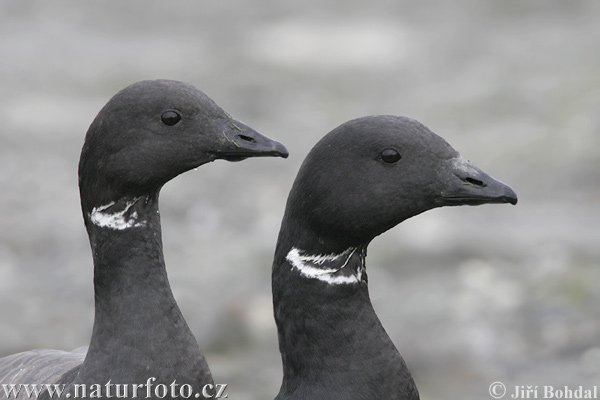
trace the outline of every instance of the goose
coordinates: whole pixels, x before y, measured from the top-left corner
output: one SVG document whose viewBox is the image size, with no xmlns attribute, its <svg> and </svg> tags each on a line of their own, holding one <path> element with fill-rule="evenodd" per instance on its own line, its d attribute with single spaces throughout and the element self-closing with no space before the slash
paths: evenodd
<svg viewBox="0 0 600 400">
<path fill-rule="evenodd" d="M 162 79 L 136 82 L 115 94 L 101 110 L 87 131 L 79 162 L 79 182 L 82 211 L 93 255 L 94 272 L 95 316 L 90 346 L 70 352 L 55 350 L 35 350 L 11 355 L 0 359 L 0 384 L 56 384 L 64 388 L 61 398 L 104 397 L 117 394 L 130 398 L 173 398 L 189 392 L 197 398 L 214 398 L 213 380 L 208 365 L 173 296 L 167 276 L 163 254 L 158 200 L 161 186 L 181 173 L 218 159 L 239 161 L 249 157 L 271 156 L 287 158 L 288 153 L 284 145 L 268 138 L 245 124 L 234 119 L 205 94 L 191 85 L 183 82 Z M 48 389 L 42 397 L 51 397 Z M 20 398 L 27 398 L 23 389 Z M 175 381 L 175 393 L 170 390 Z"/>
<path fill-rule="evenodd" d="M 272 288 L 274 312 L 283 367 L 283 380 L 276 400 L 375 400 L 418 400 L 420 395 L 405 362 L 379 320 L 370 301 L 366 265 L 367 247 L 374 238 L 409 218 L 436 207 L 496 203 L 517 203 L 517 196 L 511 188 L 490 176 L 459 155 L 447 142 L 416 120 L 398 116 L 380 115 L 354 119 L 339 126 L 322 138 L 311 150 L 302 164 L 289 194 L 277 242 L 272 269 Z"/>
</svg>

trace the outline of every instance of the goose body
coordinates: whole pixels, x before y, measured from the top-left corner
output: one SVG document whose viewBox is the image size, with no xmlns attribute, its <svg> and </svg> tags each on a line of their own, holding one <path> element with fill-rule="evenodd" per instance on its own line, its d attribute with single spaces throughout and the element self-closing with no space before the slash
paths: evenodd
<svg viewBox="0 0 600 400">
<path fill-rule="evenodd" d="M 153 385 L 189 385 L 192 391 L 203 397 L 203 386 L 213 383 L 208 365 L 173 296 L 168 280 L 163 256 L 158 198 L 161 187 L 168 181 L 186 171 L 217 159 L 236 160 L 258 156 L 287 156 L 287 151 L 283 145 L 264 136 L 241 122 L 234 120 L 205 94 L 191 85 L 169 79 L 136 82 L 116 94 L 100 111 L 87 132 L 79 163 L 79 182 L 82 211 L 92 250 L 94 265 L 95 317 L 89 348 L 69 352 L 42 350 L 20 353 L 0 359 L 0 384 L 65 384 L 63 398 L 82 396 L 74 390 L 86 387 L 88 398 L 96 385 L 101 385 L 97 395 L 104 397 L 107 383 L 129 385 L 128 398 L 135 398 L 131 385 L 146 384 L 151 377 Z M 172 398 L 150 390 L 150 398 Z"/>
<path fill-rule="evenodd" d="M 375 400 L 418 400 L 419 394 L 406 364 L 379 320 L 370 301 L 366 265 L 367 246 L 374 238 L 406 219 L 433 208 L 454 205 L 475 205 L 489 203 L 517 203 L 517 197 L 512 189 L 491 177 L 461 157 L 448 143 L 417 121 L 408 118 L 392 116 L 371 116 L 350 121 L 336 128 L 315 145 L 303 162 L 289 195 L 276 248 L 272 273 L 273 303 L 283 367 L 283 380 L 277 400 Z"/>
</svg>

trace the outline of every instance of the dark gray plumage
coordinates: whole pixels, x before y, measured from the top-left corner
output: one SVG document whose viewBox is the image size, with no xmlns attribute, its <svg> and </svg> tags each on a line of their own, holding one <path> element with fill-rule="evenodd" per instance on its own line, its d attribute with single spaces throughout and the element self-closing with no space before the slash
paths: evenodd
<svg viewBox="0 0 600 400">
<path fill-rule="evenodd" d="M 491 177 L 461 157 L 448 143 L 415 120 L 392 116 L 371 116 L 347 122 L 326 135 L 310 152 L 302 165 L 289 195 L 274 258 L 272 277 L 274 310 L 283 365 L 283 380 L 277 400 L 418 400 L 419 394 L 407 366 L 378 319 L 370 302 L 365 263 L 367 247 L 372 239 L 406 219 L 433 208 L 456 205 L 475 205 L 489 203 L 517 203 L 517 196 L 512 189 Z"/>
<path fill-rule="evenodd" d="M 70 352 L 39 350 L 17 354 L 0 359 L 0 383 L 66 383 L 67 391 L 62 395 L 73 397 L 73 384 L 143 384 L 151 377 L 157 378 L 154 384 L 170 385 L 175 379 L 179 385 L 190 384 L 195 393 L 201 393 L 204 385 L 213 383 L 209 368 L 173 297 L 168 281 L 163 257 L 158 199 L 160 189 L 169 180 L 186 171 L 217 159 L 236 161 L 249 157 L 266 156 L 287 157 L 288 153 L 283 145 L 266 137 L 244 124 L 233 119 L 201 91 L 186 83 L 167 80 L 138 82 L 120 91 L 100 111 L 87 132 L 79 163 L 79 181 L 82 210 L 93 254 L 94 266 L 95 320 L 89 349 Z"/>
</svg>

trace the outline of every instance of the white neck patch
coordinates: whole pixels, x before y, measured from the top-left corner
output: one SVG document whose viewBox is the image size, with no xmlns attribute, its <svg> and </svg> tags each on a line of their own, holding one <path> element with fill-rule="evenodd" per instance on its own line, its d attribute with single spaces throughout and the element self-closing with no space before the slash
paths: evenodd
<svg viewBox="0 0 600 400">
<path fill-rule="evenodd" d="M 299 271 L 302 276 L 313 279 L 317 279 L 333 285 L 348 284 L 352 284 L 361 282 L 364 268 L 364 263 L 349 275 L 340 273 L 348 264 L 357 249 L 351 247 L 339 254 L 317 255 L 306 255 L 299 249 L 293 247 L 287 254 L 286 259 L 293 267 Z M 322 265 L 333 263 L 339 264 L 341 261 L 341 265 L 335 265 L 335 268 L 327 268 Z"/>
<path fill-rule="evenodd" d="M 107 228 L 115 230 L 123 230 L 134 227 L 143 227 L 148 223 L 145 220 L 139 221 L 138 215 L 135 211 L 126 217 L 125 215 L 128 211 L 141 197 L 137 197 L 132 200 L 125 203 L 125 208 L 119 212 L 110 213 L 104 212 L 108 209 L 115 205 L 117 202 L 112 202 L 106 205 L 93 208 L 89 215 L 90 221 L 95 225 L 103 228 Z"/>
</svg>

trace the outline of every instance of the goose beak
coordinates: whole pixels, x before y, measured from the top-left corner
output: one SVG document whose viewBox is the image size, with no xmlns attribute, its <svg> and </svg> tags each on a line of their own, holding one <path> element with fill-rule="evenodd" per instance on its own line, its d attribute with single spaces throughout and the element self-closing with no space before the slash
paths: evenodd
<svg viewBox="0 0 600 400">
<path fill-rule="evenodd" d="M 507 185 L 493 178 L 489 175 L 463 158 L 453 158 L 448 161 L 447 170 L 450 172 L 445 182 L 446 186 L 442 191 L 438 199 L 441 206 L 467 205 L 477 205 L 495 203 L 509 203 L 515 205 L 518 200 L 515 191 Z"/>
<path fill-rule="evenodd" d="M 224 159 L 228 161 L 240 161 L 250 157 L 278 157 L 287 158 L 289 154 L 285 146 L 281 143 L 269 138 L 243 123 L 230 118 L 218 120 L 216 128 L 221 134 L 221 139 L 219 147 L 212 153 L 219 159 Z"/>
</svg>

